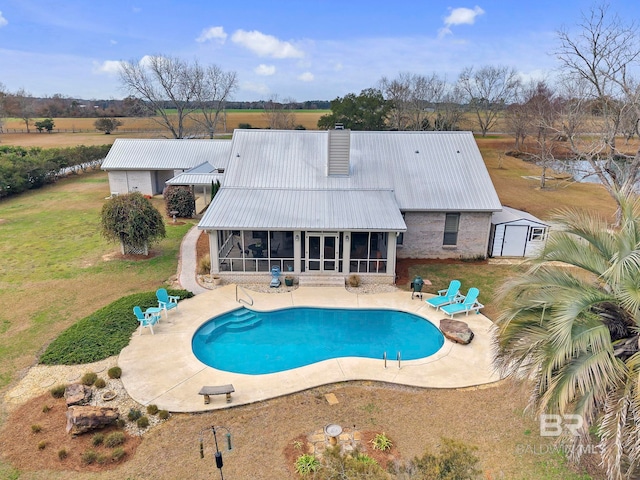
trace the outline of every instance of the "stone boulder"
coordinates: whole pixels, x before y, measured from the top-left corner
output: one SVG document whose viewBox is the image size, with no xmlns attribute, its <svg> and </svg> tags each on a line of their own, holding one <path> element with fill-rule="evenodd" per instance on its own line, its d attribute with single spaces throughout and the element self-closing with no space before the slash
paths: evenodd
<svg viewBox="0 0 640 480">
<path fill-rule="evenodd" d="M 90 401 L 92 393 L 91 388 L 88 387 L 82 384 L 74 383 L 76 384 L 71 384 L 66 387 L 64 395 L 65 397 L 67 406 L 80 405 L 86 404 Z"/>
<path fill-rule="evenodd" d="M 93 430 L 102 428 L 115 423 L 119 416 L 118 408 L 90 406 L 73 406 L 68 408 L 66 415 L 67 419 L 66 432 L 76 435 L 84 433 Z"/>
<path fill-rule="evenodd" d="M 442 319 L 440 322 L 440 330 L 446 338 L 456 343 L 468 345 L 474 337 L 474 333 L 469 327 L 467 323 L 461 321 L 450 319 Z"/>
</svg>

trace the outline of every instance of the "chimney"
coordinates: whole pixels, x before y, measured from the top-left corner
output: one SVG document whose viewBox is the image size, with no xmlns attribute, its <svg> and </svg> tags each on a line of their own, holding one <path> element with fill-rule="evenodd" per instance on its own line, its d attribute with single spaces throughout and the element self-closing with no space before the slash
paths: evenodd
<svg viewBox="0 0 640 480">
<path fill-rule="evenodd" d="M 350 130 L 343 127 L 342 124 L 336 124 L 336 129 L 328 131 L 328 149 L 327 176 L 349 176 L 350 166 Z"/>
</svg>

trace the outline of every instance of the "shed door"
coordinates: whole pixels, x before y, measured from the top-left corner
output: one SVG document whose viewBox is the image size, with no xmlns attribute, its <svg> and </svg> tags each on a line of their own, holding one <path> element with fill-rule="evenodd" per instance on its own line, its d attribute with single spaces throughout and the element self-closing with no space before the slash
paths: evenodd
<svg viewBox="0 0 640 480">
<path fill-rule="evenodd" d="M 525 252 L 529 226 L 522 226 L 513 225 L 509 226 L 505 226 L 505 229 L 501 256 L 516 256 L 520 257 L 524 256 Z"/>
</svg>

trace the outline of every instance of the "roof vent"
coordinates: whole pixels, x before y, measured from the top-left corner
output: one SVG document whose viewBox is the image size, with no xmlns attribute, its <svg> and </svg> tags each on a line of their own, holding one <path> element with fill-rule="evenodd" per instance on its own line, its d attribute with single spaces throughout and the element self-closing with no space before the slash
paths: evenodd
<svg viewBox="0 0 640 480">
<path fill-rule="evenodd" d="M 342 129 L 328 130 L 328 150 L 327 175 L 332 176 L 349 176 L 350 150 L 350 130 L 341 128 Z"/>
<path fill-rule="evenodd" d="M 344 130 L 344 124 L 342 123 L 336 123 L 334 127 L 335 130 Z"/>
</svg>

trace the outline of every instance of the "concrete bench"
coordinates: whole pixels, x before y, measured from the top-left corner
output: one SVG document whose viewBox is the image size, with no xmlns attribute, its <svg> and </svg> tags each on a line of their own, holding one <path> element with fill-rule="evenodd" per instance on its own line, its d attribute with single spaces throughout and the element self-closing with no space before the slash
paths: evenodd
<svg viewBox="0 0 640 480">
<path fill-rule="evenodd" d="M 212 386 L 203 386 L 199 392 L 199 395 L 204 395 L 204 404 L 210 404 L 210 395 L 217 395 L 226 394 L 226 399 L 228 403 L 231 402 L 231 393 L 235 391 L 232 384 L 226 384 L 228 385 Z"/>
</svg>

